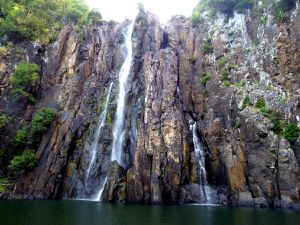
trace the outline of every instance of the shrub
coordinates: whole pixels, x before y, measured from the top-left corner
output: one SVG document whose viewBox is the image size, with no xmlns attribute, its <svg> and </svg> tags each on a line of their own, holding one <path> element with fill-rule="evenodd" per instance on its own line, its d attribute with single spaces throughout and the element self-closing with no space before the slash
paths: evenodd
<svg viewBox="0 0 300 225">
<path fill-rule="evenodd" d="M 265 101 L 266 100 L 262 97 L 259 97 L 255 105 L 255 107 L 260 109 L 266 106 Z"/>
<path fill-rule="evenodd" d="M 202 1 L 193 9 L 191 21 L 193 26 L 197 25 L 200 21 L 201 13 L 205 10 L 203 9 L 207 8 L 207 0 L 204 0 Z"/>
<path fill-rule="evenodd" d="M 24 90 L 25 88 L 25 90 L 34 85 L 36 85 L 39 78 L 39 66 L 35 64 L 31 63 L 22 63 L 18 65 L 11 79 L 11 84 L 12 84 L 14 88 L 21 88 Z"/>
<path fill-rule="evenodd" d="M 224 56 L 221 57 L 221 58 L 217 60 L 217 64 L 221 66 L 224 66 L 228 61 L 228 59 Z"/>
<path fill-rule="evenodd" d="M 0 131 L 2 131 L 5 127 L 8 121 L 9 121 L 9 117 L 7 115 L 0 113 Z"/>
<path fill-rule="evenodd" d="M 34 152 L 30 150 L 26 150 L 21 154 L 23 155 L 16 156 L 11 160 L 9 168 L 14 171 L 17 172 L 25 171 L 33 169 L 37 164 L 37 158 Z"/>
<path fill-rule="evenodd" d="M 234 127 L 235 129 L 239 129 L 241 126 L 241 122 L 239 118 L 237 118 L 237 120 L 235 122 L 235 126 Z"/>
<path fill-rule="evenodd" d="M 283 9 L 277 9 L 275 13 L 275 19 L 280 22 L 283 22 L 286 16 L 285 11 L 284 13 Z"/>
<path fill-rule="evenodd" d="M 242 107 L 242 109 L 245 109 L 246 107 L 251 105 L 250 99 L 248 95 L 247 94 L 243 100 Z"/>
<path fill-rule="evenodd" d="M 213 53 L 213 48 L 212 43 L 210 38 L 205 41 L 204 42 L 201 48 L 202 52 L 206 54 L 210 54 Z"/>
<path fill-rule="evenodd" d="M 224 80 L 223 84 L 225 88 L 226 87 L 228 87 L 232 84 L 228 81 L 230 80 Z"/>
<path fill-rule="evenodd" d="M 282 127 L 280 119 L 280 116 L 278 112 L 273 112 L 269 114 L 268 117 L 271 121 L 273 125 L 272 131 L 273 130 L 276 134 L 280 134 L 282 131 Z"/>
<path fill-rule="evenodd" d="M 300 132 L 300 130 L 297 124 L 293 123 L 288 123 L 285 127 L 283 131 L 283 135 L 285 139 L 286 139 L 290 142 L 293 143 L 298 139 Z"/>
<path fill-rule="evenodd" d="M 30 131 L 29 126 L 26 126 L 17 131 L 15 135 L 11 141 L 10 141 L 13 146 L 22 148 L 26 147 L 27 144 L 29 140 L 30 135 Z"/>
<path fill-rule="evenodd" d="M 221 80 L 224 81 L 228 81 L 229 79 L 229 72 L 227 71 L 223 71 L 221 74 Z"/>
<path fill-rule="evenodd" d="M 206 73 L 202 75 L 202 77 L 201 81 L 204 86 L 206 86 L 207 82 L 211 79 L 211 76 L 208 74 Z"/>
<path fill-rule="evenodd" d="M 47 130 L 52 122 L 56 115 L 56 110 L 49 108 L 43 107 L 36 112 L 32 120 L 31 128 L 31 132 L 33 135 L 42 133 Z"/>
</svg>

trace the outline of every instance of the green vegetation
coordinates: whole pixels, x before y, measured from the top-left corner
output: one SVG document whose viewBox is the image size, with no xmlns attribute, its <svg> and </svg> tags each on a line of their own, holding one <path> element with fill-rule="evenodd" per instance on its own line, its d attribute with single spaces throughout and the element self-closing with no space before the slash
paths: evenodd
<svg viewBox="0 0 300 225">
<path fill-rule="evenodd" d="M 201 82 L 205 87 L 207 83 L 211 78 L 210 74 L 206 73 L 205 73 L 202 75 Z"/>
<path fill-rule="evenodd" d="M 0 193 L 1 193 L 5 192 L 6 188 L 6 187 L 11 185 L 11 181 L 10 183 L 9 179 L 5 178 L 1 178 L 0 181 Z"/>
<path fill-rule="evenodd" d="M 40 70 L 38 65 L 31 63 L 22 63 L 17 66 L 17 67 L 15 71 L 10 80 L 12 87 L 11 93 L 12 95 L 15 99 L 19 99 L 21 97 L 25 97 L 28 99 L 29 103 L 35 103 L 35 99 L 31 93 L 33 88 L 37 86 L 39 79 L 39 72 Z"/>
<path fill-rule="evenodd" d="M 47 130 L 52 122 L 56 115 L 56 111 L 54 109 L 43 107 L 36 112 L 32 120 L 31 128 L 31 132 L 33 135 L 40 134 Z"/>
<path fill-rule="evenodd" d="M 207 11 L 209 16 L 210 14 L 214 15 L 216 10 L 227 15 L 226 21 L 228 21 L 229 17 L 233 15 L 234 12 L 240 13 L 244 13 L 248 9 L 253 9 L 256 13 L 257 11 L 260 23 L 265 24 L 267 23 L 267 17 L 263 16 L 263 11 L 271 6 L 273 10 L 276 20 L 280 22 L 284 21 L 286 17 L 288 11 L 289 11 L 295 7 L 296 0 L 289 0 L 269 1 L 263 0 L 262 5 L 258 4 L 258 0 L 203 0 L 194 8 L 192 16 L 192 20 L 193 26 L 200 22 L 200 17 L 203 12 Z"/>
<path fill-rule="evenodd" d="M 224 80 L 223 83 L 224 87 L 228 87 L 232 84 L 228 81 L 230 80 Z"/>
<path fill-rule="evenodd" d="M 9 168 L 14 171 L 16 172 L 20 172 L 30 170 L 34 168 L 37 164 L 37 158 L 35 154 L 32 150 L 26 150 L 21 154 L 23 155 L 16 156 L 11 160 Z"/>
<path fill-rule="evenodd" d="M 289 141 L 289 142 L 294 143 L 298 138 L 300 134 L 300 130 L 297 124 L 293 123 L 288 123 L 285 127 L 283 131 L 283 137 Z"/>
<path fill-rule="evenodd" d="M 10 141 L 12 145 L 19 148 L 25 148 L 29 140 L 30 136 L 30 127 L 28 126 L 24 126 L 24 127 L 18 130 L 12 140 Z"/>
<path fill-rule="evenodd" d="M 221 57 L 221 58 L 217 60 L 217 64 L 221 66 L 223 66 L 228 62 L 228 58 L 224 56 Z"/>
<path fill-rule="evenodd" d="M 243 100 L 242 107 L 242 109 L 244 109 L 248 106 L 252 105 L 250 99 L 248 95 L 247 94 Z"/>
<path fill-rule="evenodd" d="M 109 110 L 107 113 L 107 122 L 109 126 L 112 124 L 112 120 Z"/>
<path fill-rule="evenodd" d="M 40 140 L 42 133 L 46 131 L 49 127 L 56 115 L 56 111 L 53 109 L 44 107 L 44 108 L 39 109 L 35 114 L 31 122 L 31 125 L 27 125 L 17 131 L 15 135 L 11 140 L 10 142 L 13 146 L 18 148 L 19 149 L 25 149 L 27 145 L 34 146 L 35 146 L 36 142 Z"/>
<path fill-rule="evenodd" d="M 235 126 L 234 127 L 235 129 L 239 129 L 241 126 L 241 122 L 239 118 L 237 118 L 235 122 Z"/>
<path fill-rule="evenodd" d="M 221 80 L 224 81 L 228 81 L 229 79 L 229 72 L 227 71 L 223 71 L 221 74 Z"/>
<path fill-rule="evenodd" d="M 206 8 L 207 10 L 208 3 L 207 5 L 208 1 L 206 0 L 204 0 L 200 2 L 194 9 L 192 15 L 192 25 L 194 26 L 199 23 L 200 23 L 201 12 L 202 13 Z"/>
<path fill-rule="evenodd" d="M 2 131 L 5 127 L 8 121 L 9 121 L 9 117 L 6 115 L 2 113 L 0 113 L 0 131 Z"/>
<path fill-rule="evenodd" d="M 255 105 L 255 107 L 260 109 L 266 106 L 265 99 L 263 97 L 259 97 Z"/>
<path fill-rule="evenodd" d="M 0 37 L 6 37 L 10 40 L 15 41 L 21 41 L 25 40 L 30 41 L 37 41 L 43 43 L 49 43 L 57 36 L 57 32 L 66 24 L 72 24 L 80 27 L 84 27 L 91 21 L 96 22 L 101 20 L 101 16 L 100 12 L 90 11 L 84 0 L 19 0 L 0 0 Z"/>
<path fill-rule="evenodd" d="M 205 40 L 201 48 L 202 52 L 206 54 L 210 54 L 213 53 L 213 49 L 212 42 L 211 38 L 207 38 L 209 39 Z"/>
<path fill-rule="evenodd" d="M 235 83 L 235 86 L 239 88 L 242 87 L 244 87 L 246 84 L 246 80 L 240 80 L 240 81 Z"/>
</svg>

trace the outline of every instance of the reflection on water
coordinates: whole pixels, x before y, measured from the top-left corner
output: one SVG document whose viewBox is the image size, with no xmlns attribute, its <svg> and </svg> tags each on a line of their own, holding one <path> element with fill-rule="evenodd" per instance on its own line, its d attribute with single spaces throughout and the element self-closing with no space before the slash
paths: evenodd
<svg viewBox="0 0 300 225">
<path fill-rule="evenodd" d="M 0 224 L 3 225 L 300 225 L 300 213 L 296 211 L 286 210 L 253 209 L 251 208 L 232 208 L 217 206 L 183 205 L 184 206 L 161 206 L 139 205 L 130 205 L 102 204 L 97 202 L 79 201 L 0 201 Z"/>
</svg>

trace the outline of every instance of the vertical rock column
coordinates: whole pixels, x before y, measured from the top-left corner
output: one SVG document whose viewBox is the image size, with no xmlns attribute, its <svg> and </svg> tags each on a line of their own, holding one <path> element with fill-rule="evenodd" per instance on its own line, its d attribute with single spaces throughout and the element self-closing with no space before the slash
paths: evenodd
<svg viewBox="0 0 300 225">
<path fill-rule="evenodd" d="M 139 126 L 137 142 L 137 148 L 134 161 L 134 166 L 131 172 L 128 173 L 128 184 L 127 197 L 128 201 L 139 202 L 143 201 L 153 203 L 170 202 L 174 202 L 178 201 L 183 173 L 183 161 L 186 156 L 183 150 L 184 136 L 184 128 L 183 115 L 179 104 L 177 90 L 178 76 L 177 58 L 173 50 L 166 48 L 155 53 L 149 52 L 145 55 L 144 67 L 145 75 L 145 96 L 144 103 L 145 107 L 144 114 L 143 123 Z"/>
</svg>

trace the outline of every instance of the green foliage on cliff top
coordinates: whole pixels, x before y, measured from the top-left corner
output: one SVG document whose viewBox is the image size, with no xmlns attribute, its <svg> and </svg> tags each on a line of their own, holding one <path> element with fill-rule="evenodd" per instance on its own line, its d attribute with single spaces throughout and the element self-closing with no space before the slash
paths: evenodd
<svg viewBox="0 0 300 225">
<path fill-rule="evenodd" d="M 8 39 L 15 41 L 21 41 L 25 40 L 32 41 L 38 41 L 42 43 L 47 43 L 52 41 L 56 36 L 61 27 L 66 24 L 75 24 L 81 27 L 85 26 L 89 21 L 93 21 L 101 19 L 101 14 L 94 11 L 90 11 L 86 3 L 82 0 L 18 0 L 20 1 L 12 0 L 0 0 L 0 37 L 7 36 Z"/>
<path fill-rule="evenodd" d="M 37 164 L 37 158 L 35 154 L 32 150 L 26 150 L 20 155 L 16 156 L 11 160 L 9 168 L 14 171 L 17 172 L 25 171 L 33 169 Z"/>
</svg>

